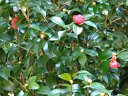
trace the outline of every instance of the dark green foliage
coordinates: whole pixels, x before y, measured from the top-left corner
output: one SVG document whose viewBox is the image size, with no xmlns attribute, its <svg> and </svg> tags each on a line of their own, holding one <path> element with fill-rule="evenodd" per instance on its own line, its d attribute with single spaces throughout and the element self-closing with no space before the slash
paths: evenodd
<svg viewBox="0 0 128 96">
<path fill-rule="evenodd" d="M 127 84 L 128 78 L 127 76 L 128 70 L 126 70 L 128 65 L 128 6 L 128 0 L 0 0 L 0 96 L 6 96 L 11 94 L 15 94 L 15 96 L 81 96 L 98 96 L 103 93 L 105 93 L 105 96 L 121 96 L 128 94 L 127 90 L 128 90 Z M 121 65 L 121 67 L 117 69 L 110 69 L 109 64 L 113 52 L 117 53 L 117 60 Z M 85 18 L 85 23 L 81 25 L 74 24 L 72 17 L 78 14 L 82 14 Z M 13 18 L 17 17 L 20 19 L 16 22 L 16 26 L 18 26 L 18 30 L 12 29 L 11 24 Z"/>
</svg>

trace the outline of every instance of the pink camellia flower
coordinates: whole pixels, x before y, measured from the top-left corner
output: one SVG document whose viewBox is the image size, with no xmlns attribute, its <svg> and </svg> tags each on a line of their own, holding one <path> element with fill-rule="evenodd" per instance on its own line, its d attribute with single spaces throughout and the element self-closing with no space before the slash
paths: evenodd
<svg viewBox="0 0 128 96">
<path fill-rule="evenodd" d="M 112 68 L 116 68 L 120 67 L 120 64 L 116 61 L 112 62 L 112 60 L 109 65 L 111 69 Z"/>
<path fill-rule="evenodd" d="M 112 58 L 109 65 L 110 68 L 119 68 L 120 67 L 120 63 L 116 61 L 116 57 L 114 53 L 112 56 Z"/>
<path fill-rule="evenodd" d="M 84 23 L 85 21 L 85 19 L 82 15 L 78 14 L 80 15 L 75 15 L 73 16 L 73 20 L 76 24 L 80 25 Z"/>
<path fill-rule="evenodd" d="M 18 19 L 20 18 L 16 17 L 12 20 L 11 25 L 13 30 L 14 29 L 18 30 L 18 27 L 16 25 L 17 20 L 20 20 Z"/>
</svg>

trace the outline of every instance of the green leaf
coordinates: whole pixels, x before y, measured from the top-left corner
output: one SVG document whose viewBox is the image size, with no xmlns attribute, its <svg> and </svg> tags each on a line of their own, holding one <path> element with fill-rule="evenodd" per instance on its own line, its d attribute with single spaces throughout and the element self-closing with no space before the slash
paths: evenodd
<svg viewBox="0 0 128 96">
<path fill-rule="evenodd" d="M 58 31 L 58 35 L 59 39 L 64 35 L 66 31 L 65 30 L 63 31 Z"/>
<path fill-rule="evenodd" d="M 124 18 L 126 15 L 127 17 L 125 9 L 123 7 L 119 7 L 116 9 L 116 13 L 121 17 Z"/>
<path fill-rule="evenodd" d="M 98 94 L 97 92 L 105 93 L 110 94 L 111 94 L 112 91 L 111 90 L 107 90 L 104 85 L 98 82 L 95 82 L 91 84 L 90 87 L 91 88 L 94 90 L 99 90 L 95 92 Z"/>
<path fill-rule="evenodd" d="M 35 90 L 39 89 L 39 85 L 37 83 L 33 82 L 29 82 L 29 89 Z"/>
<path fill-rule="evenodd" d="M 24 96 L 24 93 L 22 89 L 17 96 Z"/>
<path fill-rule="evenodd" d="M 79 84 L 73 84 L 72 87 L 72 92 L 79 92 L 80 88 Z"/>
<path fill-rule="evenodd" d="M 36 24 L 32 24 L 28 27 L 39 31 L 41 31 L 40 27 Z"/>
<path fill-rule="evenodd" d="M 19 49 L 15 46 L 11 46 L 9 50 L 8 57 L 12 57 L 18 50 Z"/>
<path fill-rule="evenodd" d="M 106 60 L 112 56 L 112 51 L 106 50 L 104 51 L 102 51 L 99 55 L 100 59 L 102 60 Z"/>
<path fill-rule="evenodd" d="M 48 96 L 58 96 L 58 94 L 64 95 L 65 93 L 67 93 L 67 91 L 63 89 L 55 89 L 53 90 L 48 94 Z M 57 95 L 55 95 L 56 93 Z M 59 96 L 60 96 L 60 95 Z"/>
<path fill-rule="evenodd" d="M 126 51 L 119 53 L 117 56 L 117 58 L 121 59 L 125 61 L 128 61 L 128 51 Z"/>
<path fill-rule="evenodd" d="M 60 96 L 60 93 L 52 94 L 52 93 L 47 96 Z"/>
<path fill-rule="evenodd" d="M 116 49 L 120 49 L 126 47 L 127 47 L 128 41 L 128 39 L 126 35 L 121 32 L 119 33 L 118 34 L 118 38 L 115 40 L 114 41 L 112 45 L 112 47 Z"/>
<path fill-rule="evenodd" d="M 107 83 L 109 83 L 109 80 L 108 75 L 104 74 L 103 76 L 103 80 Z"/>
<path fill-rule="evenodd" d="M 82 53 L 78 58 L 79 63 L 80 63 L 82 68 L 84 68 L 85 64 L 87 60 L 86 56 Z"/>
<path fill-rule="evenodd" d="M 98 82 L 95 82 L 93 83 L 89 86 L 93 89 L 97 89 L 97 90 L 101 89 L 105 89 L 104 85 Z"/>
<path fill-rule="evenodd" d="M 35 90 L 39 89 L 39 86 L 36 82 L 37 76 L 33 76 L 29 78 L 29 82 L 28 86 L 29 84 L 29 89 Z"/>
<path fill-rule="evenodd" d="M 48 86 L 52 86 L 57 84 L 57 81 L 56 74 L 51 73 L 47 73 L 46 76 L 46 83 Z M 51 66 L 50 64 L 49 66 Z M 51 61 L 51 63 L 52 63 L 52 62 Z"/>
<path fill-rule="evenodd" d="M 72 54 L 72 56 L 74 60 L 78 58 L 81 54 L 81 52 L 74 51 Z"/>
<path fill-rule="evenodd" d="M 99 90 L 94 90 L 96 91 L 91 92 L 90 96 L 97 96 L 98 95 L 99 96 L 100 93 L 103 93 Z"/>
<path fill-rule="evenodd" d="M 4 0 L 0 0 L 0 4 L 2 1 Z"/>
<path fill-rule="evenodd" d="M 33 76 L 29 78 L 29 82 L 36 82 L 37 76 Z"/>
<path fill-rule="evenodd" d="M 6 55 L 5 51 L 1 48 L 0 49 L 0 63 L 3 62 L 7 61 L 6 60 Z"/>
<path fill-rule="evenodd" d="M 68 73 L 64 73 L 60 75 L 59 74 L 59 78 L 60 78 L 69 82 L 70 82 L 71 78 L 72 79 L 70 74 Z"/>
<path fill-rule="evenodd" d="M 103 72 L 103 74 L 106 74 L 107 70 L 108 70 L 110 61 L 108 60 L 103 63 L 101 68 Z"/>
<path fill-rule="evenodd" d="M 75 78 L 77 79 L 85 81 L 86 80 L 90 78 L 90 77 L 93 78 L 95 77 L 92 75 L 92 74 L 85 70 L 82 70 L 77 73 L 79 75 Z"/>
<path fill-rule="evenodd" d="M 90 21 L 85 21 L 85 25 L 86 24 L 97 29 L 97 28 L 96 24 Z"/>
<path fill-rule="evenodd" d="M 39 94 L 48 95 L 50 92 L 49 86 L 42 86 L 38 89 L 37 93 Z"/>
<path fill-rule="evenodd" d="M 63 20 L 59 17 L 58 16 L 54 16 L 49 19 L 52 21 L 52 22 L 65 28 L 65 24 Z"/>
<path fill-rule="evenodd" d="M 0 77 L 0 89 L 3 89 L 7 91 L 13 91 L 14 89 L 14 83 L 9 80 L 7 80 L 3 78 Z"/>
<path fill-rule="evenodd" d="M 38 6 L 36 6 L 36 10 L 37 8 L 39 13 L 40 12 L 42 16 L 46 16 L 46 11 Z"/>
<path fill-rule="evenodd" d="M 50 41 L 55 41 L 59 40 L 59 38 L 55 36 L 54 36 L 50 38 Z"/>
<path fill-rule="evenodd" d="M 88 20 L 94 15 L 88 14 L 84 15 L 83 15 L 86 21 L 87 20 Z"/>
<path fill-rule="evenodd" d="M 73 32 L 77 35 L 78 35 L 83 31 L 83 27 L 80 27 L 74 24 L 73 25 Z"/>
<path fill-rule="evenodd" d="M 98 56 L 98 53 L 95 51 L 90 49 L 86 49 L 85 52 L 85 54 L 87 54 L 91 56 Z"/>
<path fill-rule="evenodd" d="M 7 68 L 2 69 L 4 70 L 0 70 L 0 77 L 1 77 L 7 80 L 10 75 L 10 70 Z"/>
<path fill-rule="evenodd" d="M 77 38 L 78 36 L 76 34 L 72 33 L 65 33 L 70 37 Z"/>
</svg>

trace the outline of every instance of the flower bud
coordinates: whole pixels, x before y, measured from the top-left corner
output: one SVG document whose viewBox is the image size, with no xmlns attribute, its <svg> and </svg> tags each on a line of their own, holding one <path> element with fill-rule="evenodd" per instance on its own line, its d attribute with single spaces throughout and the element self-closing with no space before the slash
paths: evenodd
<svg viewBox="0 0 128 96">
<path fill-rule="evenodd" d="M 64 12 L 66 13 L 67 11 L 68 10 L 64 8 L 63 11 Z"/>
<path fill-rule="evenodd" d="M 9 21 L 13 20 L 12 19 L 11 15 L 10 17 L 9 15 Z"/>
<path fill-rule="evenodd" d="M 26 87 L 29 85 L 27 84 L 23 85 Z"/>
<path fill-rule="evenodd" d="M 45 34 L 44 33 L 40 33 L 40 38 L 43 39 L 45 38 Z"/>
<path fill-rule="evenodd" d="M 73 84 L 73 80 L 70 80 L 70 84 Z"/>
<path fill-rule="evenodd" d="M 108 10 L 103 10 L 102 13 L 103 15 L 108 16 Z"/>
<path fill-rule="evenodd" d="M 92 80 L 91 79 L 87 79 L 87 83 L 90 84 L 92 83 Z"/>
<path fill-rule="evenodd" d="M 84 49 L 79 50 L 81 51 L 82 54 L 84 51 Z"/>
<path fill-rule="evenodd" d="M 100 93 L 100 96 L 105 96 L 105 93 Z"/>
<path fill-rule="evenodd" d="M 95 6 L 96 6 L 96 2 L 92 2 L 92 5 Z"/>
<path fill-rule="evenodd" d="M 14 94 L 12 93 L 8 93 L 8 96 L 14 96 Z"/>
</svg>

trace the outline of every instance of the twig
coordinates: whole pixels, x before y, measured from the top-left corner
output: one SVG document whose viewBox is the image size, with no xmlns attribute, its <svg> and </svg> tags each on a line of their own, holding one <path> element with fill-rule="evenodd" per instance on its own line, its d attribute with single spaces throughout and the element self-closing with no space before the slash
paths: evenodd
<svg viewBox="0 0 128 96">
<path fill-rule="evenodd" d="M 27 88 L 23 86 L 23 84 L 13 77 L 11 75 L 10 78 L 17 82 L 21 87 L 25 89 L 25 91 L 29 91 L 26 89 Z M 30 90 L 31 93 L 35 96 L 37 95 L 35 94 Z"/>
<path fill-rule="evenodd" d="M 67 5 L 71 3 L 66 3 L 68 4 L 64 4 L 60 9 L 61 10 Z"/>
<path fill-rule="evenodd" d="M 72 96 L 72 83 L 70 86 L 70 96 Z"/>
<path fill-rule="evenodd" d="M 10 78 L 14 80 L 23 88 L 24 88 L 24 87 L 21 82 L 20 82 L 16 79 L 14 77 L 10 76 Z"/>
<path fill-rule="evenodd" d="M 19 3 L 18 6 L 21 11 L 29 24 L 30 22 L 29 16 L 27 16 L 27 15 L 21 7 Z"/>
<path fill-rule="evenodd" d="M 14 43 L 8 40 L 4 39 L 0 39 L 0 40 L 9 42 L 10 43 L 20 48 L 30 52 L 32 54 L 37 56 L 37 54 L 31 51 L 30 51 L 26 48 Z"/>
<path fill-rule="evenodd" d="M 60 0 L 58 0 L 58 12 L 60 9 Z"/>
<path fill-rule="evenodd" d="M 114 20 L 108 24 L 106 25 L 108 26 L 114 22 L 115 22 L 121 19 L 122 18 L 118 18 Z"/>
<path fill-rule="evenodd" d="M 128 51 L 128 49 L 124 49 L 115 54 L 117 55 L 121 53 L 121 52 Z"/>
<path fill-rule="evenodd" d="M 54 5 L 56 1 L 57 0 L 53 0 Z"/>
<path fill-rule="evenodd" d="M 70 96 L 72 96 L 72 90 L 73 80 L 70 80 Z"/>
</svg>

